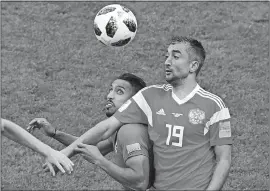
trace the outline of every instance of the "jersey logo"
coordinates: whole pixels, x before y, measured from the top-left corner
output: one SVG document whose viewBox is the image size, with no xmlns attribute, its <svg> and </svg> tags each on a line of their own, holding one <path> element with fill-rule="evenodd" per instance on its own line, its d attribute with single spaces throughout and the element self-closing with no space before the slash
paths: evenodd
<svg viewBox="0 0 270 191">
<path fill-rule="evenodd" d="M 161 109 L 157 112 L 155 113 L 158 115 L 164 115 L 165 116 L 166 115 L 164 111 L 164 109 Z"/>
<path fill-rule="evenodd" d="M 178 118 L 177 117 L 184 115 L 183 114 L 177 113 L 172 113 L 174 116 L 174 117 Z"/>
<path fill-rule="evenodd" d="M 230 121 L 226 121 L 224 122 L 219 122 L 219 138 L 222 138 L 231 137 L 231 132 Z"/>
<path fill-rule="evenodd" d="M 128 154 L 132 153 L 132 152 L 141 150 L 140 144 L 139 143 L 136 143 L 128 145 L 127 144 L 126 148 L 128 152 Z"/>
<path fill-rule="evenodd" d="M 129 101 L 128 99 L 118 110 L 119 112 L 123 112 L 131 103 L 130 99 Z"/>
<path fill-rule="evenodd" d="M 201 110 L 198 108 L 194 109 L 192 109 L 190 110 L 188 115 L 189 119 L 189 122 L 193 124 L 202 124 L 204 119 L 205 119 L 205 112 Z"/>
</svg>

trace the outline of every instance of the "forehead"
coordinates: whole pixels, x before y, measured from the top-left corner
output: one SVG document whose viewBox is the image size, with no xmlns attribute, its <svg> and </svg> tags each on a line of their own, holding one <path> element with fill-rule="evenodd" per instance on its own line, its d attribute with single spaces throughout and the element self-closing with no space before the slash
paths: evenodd
<svg viewBox="0 0 270 191">
<path fill-rule="evenodd" d="M 132 88 L 131 84 L 127 81 L 120 79 L 116 79 L 116 80 L 112 82 L 111 86 L 116 87 L 120 86 L 121 87 L 125 88 L 126 89 L 132 89 Z"/>
<path fill-rule="evenodd" d="M 168 52 L 174 51 L 187 52 L 188 47 L 189 49 L 189 44 L 185 42 L 176 42 L 174 43 L 169 45 L 168 50 Z"/>
</svg>

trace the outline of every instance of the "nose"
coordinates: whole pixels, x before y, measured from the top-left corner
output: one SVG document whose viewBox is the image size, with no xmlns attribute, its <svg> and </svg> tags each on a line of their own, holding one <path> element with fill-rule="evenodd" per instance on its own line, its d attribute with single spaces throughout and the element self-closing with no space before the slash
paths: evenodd
<svg viewBox="0 0 270 191">
<path fill-rule="evenodd" d="M 114 97 L 114 91 L 110 91 L 107 96 L 107 99 L 113 99 Z"/>
<path fill-rule="evenodd" d="M 168 56 L 166 59 L 164 64 L 166 65 L 164 66 L 171 66 L 172 64 L 171 56 Z"/>
</svg>

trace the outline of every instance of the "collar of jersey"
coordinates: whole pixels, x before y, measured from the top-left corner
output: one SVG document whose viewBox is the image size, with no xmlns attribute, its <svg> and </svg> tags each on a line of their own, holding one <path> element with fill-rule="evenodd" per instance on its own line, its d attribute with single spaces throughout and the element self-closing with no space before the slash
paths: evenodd
<svg viewBox="0 0 270 191">
<path fill-rule="evenodd" d="M 194 89 L 193 89 L 189 95 L 188 95 L 183 99 L 179 99 L 173 91 L 173 88 L 172 91 L 172 98 L 180 105 L 185 103 L 191 99 L 196 93 L 200 88 L 199 84 L 198 83 Z"/>
</svg>

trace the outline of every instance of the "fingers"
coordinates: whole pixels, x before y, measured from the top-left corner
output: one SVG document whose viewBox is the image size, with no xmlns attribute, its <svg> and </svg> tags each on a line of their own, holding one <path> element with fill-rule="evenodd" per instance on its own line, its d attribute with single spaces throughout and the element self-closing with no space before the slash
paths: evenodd
<svg viewBox="0 0 270 191">
<path fill-rule="evenodd" d="M 36 122 L 37 124 L 37 120 L 40 118 L 36 118 L 32 120 L 29 124 L 30 126 L 35 124 Z"/>
<path fill-rule="evenodd" d="M 73 171 L 73 166 L 74 166 L 73 162 L 68 159 L 68 161 L 65 161 L 61 162 L 61 165 L 67 170 L 69 174 Z"/>
<path fill-rule="evenodd" d="M 85 148 L 87 145 L 88 144 L 78 143 L 77 147 L 80 148 Z"/>
<path fill-rule="evenodd" d="M 29 124 L 29 125 L 26 130 L 31 133 L 33 132 L 35 128 L 40 128 L 39 124 L 41 120 L 41 118 L 36 118 L 32 120 Z"/>
<path fill-rule="evenodd" d="M 28 126 L 26 130 L 31 133 L 33 132 L 34 128 L 34 126 Z"/>
<path fill-rule="evenodd" d="M 59 170 L 61 171 L 62 173 L 65 173 L 65 171 L 63 168 L 60 164 L 59 162 L 57 162 L 55 164 Z M 64 166 L 65 166 L 65 165 Z M 65 167 L 66 168 L 66 167 Z"/>
<path fill-rule="evenodd" d="M 80 153 L 84 153 L 84 150 L 81 148 L 74 148 L 74 151 Z"/>
<path fill-rule="evenodd" d="M 74 163 L 68 158 L 66 157 L 64 158 L 58 162 L 57 161 L 56 165 L 64 174 L 66 172 L 61 170 L 61 169 L 65 170 L 62 168 L 62 166 L 67 170 L 69 174 L 73 171 L 73 169 Z"/>
<path fill-rule="evenodd" d="M 32 120 L 29 124 L 29 126 L 34 126 L 42 124 L 48 124 L 48 121 L 44 118 L 36 118 Z"/>
<path fill-rule="evenodd" d="M 55 176 L 55 172 L 53 166 L 49 163 L 47 163 L 47 166 L 52 174 L 52 176 Z"/>
<path fill-rule="evenodd" d="M 42 167 L 44 172 L 49 172 L 50 170 L 48 165 L 47 164 L 47 163 L 43 164 Z M 56 171 L 55 170 L 55 172 L 56 172 Z"/>
</svg>

